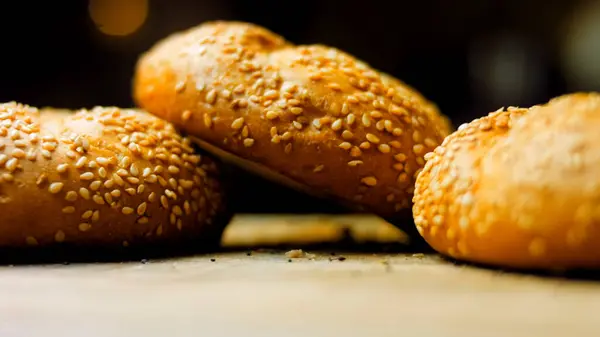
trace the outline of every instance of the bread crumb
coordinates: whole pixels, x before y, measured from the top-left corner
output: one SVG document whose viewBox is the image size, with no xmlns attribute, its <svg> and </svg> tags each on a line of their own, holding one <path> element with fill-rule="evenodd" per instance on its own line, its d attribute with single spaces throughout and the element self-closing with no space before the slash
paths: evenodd
<svg viewBox="0 0 600 337">
<path fill-rule="evenodd" d="M 301 258 L 305 256 L 305 254 L 303 250 L 301 249 L 293 249 L 295 250 L 291 250 L 285 253 L 286 257 L 291 258 Z"/>
</svg>

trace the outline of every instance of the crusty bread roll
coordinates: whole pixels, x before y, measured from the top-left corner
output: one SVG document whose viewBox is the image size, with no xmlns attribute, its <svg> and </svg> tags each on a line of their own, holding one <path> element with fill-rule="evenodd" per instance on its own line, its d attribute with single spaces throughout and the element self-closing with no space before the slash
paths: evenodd
<svg viewBox="0 0 600 337">
<path fill-rule="evenodd" d="M 211 22 L 171 36 L 160 42 L 140 58 L 134 81 L 134 95 L 138 104 L 146 110 L 173 123 L 188 133 L 205 149 L 259 174 L 312 194 L 332 198 L 352 207 L 390 217 L 402 209 L 409 209 L 414 187 L 414 177 L 424 164 L 423 156 L 437 146 L 450 131 L 449 120 L 439 113 L 436 107 L 413 89 L 398 80 L 374 70 L 361 61 L 339 50 L 321 45 L 295 46 L 272 32 L 251 24 L 236 22 Z"/>
<path fill-rule="evenodd" d="M 424 168 L 417 179 L 413 210 L 418 230 L 429 244 L 439 252 L 461 259 L 506 267 L 551 269 L 590 268 L 600 267 L 600 124 L 600 95 L 595 93 L 578 93 L 557 98 L 544 105 L 526 109 L 511 109 L 495 112 L 461 127 L 430 155 Z"/>
<path fill-rule="evenodd" d="M 180 136 L 170 124 L 142 111 L 98 107 L 88 111 L 83 110 L 73 113 L 56 110 L 39 112 L 35 108 L 15 103 L 0 104 L 0 248 L 33 246 L 48 247 L 58 244 L 76 246 L 127 246 L 145 242 L 170 242 L 197 237 L 214 230 L 212 222 L 222 208 L 222 194 L 215 165 L 210 159 L 195 153 L 189 140 Z"/>
</svg>

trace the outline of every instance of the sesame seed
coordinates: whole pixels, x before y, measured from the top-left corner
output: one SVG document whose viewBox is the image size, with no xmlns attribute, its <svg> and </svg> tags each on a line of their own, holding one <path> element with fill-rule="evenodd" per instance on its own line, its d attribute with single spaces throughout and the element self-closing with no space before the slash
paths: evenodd
<svg viewBox="0 0 600 337">
<path fill-rule="evenodd" d="M 133 213 L 134 211 L 134 209 L 130 207 L 123 207 L 121 211 L 124 215 L 128 215 Z"/>
<path fill-rule="evenodd" d="M 121 196 L 121 191 L 117 189 L 115 189 L 110 192 L 110 193 L 112 197 L 117 198 Z"/>
<path fill-rule="evenodd" d="M 436 147 L 437 145 L 437 144 L 433 139 L 429 138 L 425 138 L 424 143 L 427 147 L 432 148 Z"/>
<path fill-rule="evenodd" d="M 359 160 L 352 160 L 354 161 L 350 161 L 346 164 L 348 164 L 348 166 L 353 167 L 360 165 L 364 164 L 363 163 L 363 161 Z"/>
<path fill-rule="evenodd" d="M 412 138 L 415 143 L 420 143 L 422 139 L 421 133 L 417 130 L 415 130 L 412 135 Z"/>
<path fill-rule="evenodd" d="M 37 239 L 31 236 L 27 236 L 29 237 L 26 237 L 26 244 L 31 246 L 35 246 L 39 244 L 38 243 Z"/>
<path fill-rule="evenodd" d="M 244 119 L 243 117 L 239 117 L 232 122 L 231 127 L 232 128 L 236 130 L 238 130 L 242 128 L 244 123 Z"/>
<path fill-rule="evenodd" d="M 377 184 L 377 180 L 376 178 L 372 176 L 368 176 L 361 179 L 361 181 L 364 185 L 371 186 L 376 186 Z"/>
<path fill-rule="evenodd" d="M 54 236 L 54 240 L 57 242 L 64 242 L 66 236 L 64 232 L 62 230 L 58 230 L 55 234 Z"/>
<path fill-rule="evenodd" d="M 405 162 L 407 160 L 407 156 L 404 154 L 401 153 L 394 155 L 394 159 L 399 162 Z"/>
<path fill-rule="evenodd" d="M 342 120 L 340 119 L 336 119 L 331 125 L 331 129 L 335 131 L 339 131 L 342 127 Z"/>
<path fill-rule="evenodd" d="M 68 164 L 59 164 L 56 169 L 58 173 L 64 173 L 66 172 L 68 168 Z"/>
<path fill-rule="evenodd" d="M 103 198 L 99 195 L 94 195 L 93 194 L 92 199 L 96 204 L 102 205 L 106 203 L 105 202 Z"/>
<path fill-rule="evenodd" d="M 83 232 L 89 231 L 91 228 L 91 224 L 87 223 L 81 223 L 78 225 L 78 229 Z"/>
<path fill-rule="evenodd" d="M 87 161 L 87 157 L 84 156 L 80 158 L 76 161 L 75 167 L 79 169 L 86 165 Z"/>
<path fill-rule="evenodd" d="M 203 117 L 203 121 L 206 128 L 211 128 L 212 124 L 212 120 L 210 116 L 208 114 L 204 114 Z"/>
<path fill-rule="evenodd" d="M 356 119 L 355 115 L 351 113 L 346 117 L 347 124 L 350 126 L 351 126 L 355 123 Z"/>
<path fill-rule="evenodd" d="M 267 111 L 266 115 L 267 119 L 272 120 L 273 120 L 279 117 L 279 112 L 275 111 Z"/>
<path fill-rule="evenodd" d="M 109 160 L 107 158 L 103 157 L 97 157 L 96 160 L 97 163 L 102 166 L 107 166 L 109 164 Z"/>
<path fill-rule="evenodd" d="M 249 147 L 253 146 L 254 142 L 255 142 L 254 139 L 250 138 L 246 138 L 243 140 L 243 144 L 245 147 Z"/>
<path fill-rule="evenodd" d="M 166 196 L 164 195 L 163 194 L 160 198 L 160 202 L 163 208 L 168 209 L 169 207 L 168 201 Z"/>
<path fill-rule="evenodd" d="M 299 115 L 303 112 L 303 108 L 299 107 L 292 107 L 289 109 L 291 113 L 295 115 Z"/>
<path fill-rule="evenodd" d="M 372 123 L 371 124 L 371 120 L 368 115 L 364 114 L 363 116 L 362 114 L 362 123 L 364 127 L 370 127 Z"/>
<path fill-rule="evenodd" d="M 96 191 L 102 186 L 102 182 L 98 180 L 91 182 L 89 187 L 92 191 Z"/>
<path fill-rule="evenodd" d="M 118 174 L 114 173 L 113 173 L 112 177 L 112 181 L 118 185 L 120 186 L 124 186 L 125 182 L 124 181 Z"/>
<path fill-rule="evenodd" d="M 181 118 L 184 122 L 189 120 L 192 115 L 192 112 L 190 110 L 186 110 L 182 112 Z"/>
<path fill-rule="evenodd" d="M 92 222 L 96 222 L 98 221 L 100 216 L 100 212 L 99 210 L 95 210 L 93 213 L 91 218 Z"/>
<path fill-rule="evenodd" d="M 75 207 L 71 206 L 67 206 L 67 207 L 62 208 L 62 212 L 66 214 L 70 214 L 75 212 Z"/>
<path fill-rule="evenodd" d="M 148 217 L 139 217 L 141 218 L 137 219 L 137 223 L 142 224 L 147 224 L 149 221 Z"/>
<path fill-rule="evenodd" d="M 18 165 L 18 159 L 14 158 L 11 158 L 6 162 L 5 167 L 9 172 L 13 172 L 17 169 Z"/>
<path fill-rule="evenodd" d="M 133 196 L 134 195 L 136 194 L 136 189 L 134 188 L 126 188 L 125 190 L 128 194 Z"/>
<path fill-rule="evenodd" d="M 395 140 L 393 140 L 388 143 L 391 147 L 392 147 L 396 149 L 400 149 L 402 146 L 400 142 Z"/>
<path fill-rule="evenodd" d="M 88 210 L 86 211 L 82 214 L 81 218 L 85 220 L 85 219 L 89 219 L 93 214 L 93 211 L 92 210 Z"/>
<path fill-rule="evenodd" d="M 374 134 L 368 133 L 366 135 L 366 139 L 370 142 L 376 144 L 378 144 L 380 141 L 380 139 L 376 136 Z"/>
<path fill-rule="evenodd" d="M 424 151 L 424 146 L 421 144 L 417 144 L 413 146 L 413 152 L 417 155 L 422 154 Z"/>
<path fill-rule="evenodd" d="M 136 213 L 141 216 L 142 215 L 146 212 L 147 207 L 147 203 L 146 202 L 142 202 L 137 208 Z"/>
<path fill-rule="evenodd" d="M 27 147 L 28 144 L 27 141 L 20 139 L 22 140 L 15 140 L 13 143 L 14 146 L 19 148 L 23 148 Z"/>
<path fill-rule="evenodd" d="M 138 176 L 139 174 L 139 170 L 136 164 L 134 163 L 132 163 L 129 170 L 130 174 L 134 176 Z"/>
<path fill-rule="evenodd" d="M 79 176 L 80 180 L 92 180 L 94 178 L 94 174 L 91 172 L 86 172 L 84 173 Z"/>
<path fill-rule="evenodd" d="M 104 185 L 104 187 L 108 188 L 112 188 L 114 185 L 114 181 L 111 179 L 109 179 L 105 181 L 103 185 Z"/>
<path fill-rule="evenodd" d="M 352 139 L 354 135 L 353 134 L 352 132 L 348 130 L 344 130 L 342 133 L 342 138 L 346 140 L 348 140 Z"/>
<path fill-rule="evenodd" d="M 378 150 L 383 153 L 389 153 L 391 150 L 390 146 L 386 144 L 381 144 L 378 146 Z"/>
<path fill-rule="evenodd" d="M 65 200 L 68 201 L 72 202 L 77 200 L 77 193 L 74 191 L 68 191 L 65 196 Z"/>
<path fill-rule="evenodd" d="M 341 149 L 348 150 L 352 147 L 352 144 L 348 142 L 342 142 L 339 146 Z"/>
<path fill-rule="evenodd" d="M 59 193 L 62 189 L 64 185 L 64 184 L 60 182 L 50 183 L 48 190 L 50 193 L 55 194 Z"/>
</svg>

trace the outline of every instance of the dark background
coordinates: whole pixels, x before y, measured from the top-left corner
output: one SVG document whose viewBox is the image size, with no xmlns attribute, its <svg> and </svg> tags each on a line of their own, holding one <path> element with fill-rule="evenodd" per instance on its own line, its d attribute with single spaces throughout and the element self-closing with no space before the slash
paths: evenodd
<svg viewBox="0 0 600 337">
<path fill-rule="evenodd" d="M 3 48 L 0 52 L 0 101 L 20 101 L 31 105 L 76 108 L 98 105 L 132 106 L 131 79 L 137 57 L 157 41 L 173 32 L 215 19 L 248 21 L 265 26 L 297 44 L 322 43 L 343 49 L 414 86 L 436 103 L 458 125 L 503 106 L 516 105 L 526 106 L 544 102 L 554 96 L 578 90 L 600 89 L 600 5 L 599 1 L 495 0 L 345 1 L 308 0 L 298 1 L 268 0 L 149 0 L 144 23 L 137 30 L 125 36 L 112 36 L 102 32 L 92 18 L 88 1 L 36 1 L 4 1 L 0 7 L 0 33 Z M 335 211 L 332 207 L 258 181 L 244 179 L 234 181 L 239 189 L 235 207 L 242 211 Z M 137 13 L 126 11 L 128 0 L 98 1 L 114 21 L 127 21 Z M 256 191 L 277 196 L 268 204 L 256 198 Z"/>
</svg>

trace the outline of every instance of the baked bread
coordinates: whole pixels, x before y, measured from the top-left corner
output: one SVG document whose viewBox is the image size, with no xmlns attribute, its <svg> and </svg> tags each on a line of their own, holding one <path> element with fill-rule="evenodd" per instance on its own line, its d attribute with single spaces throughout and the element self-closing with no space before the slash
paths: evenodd
<svg viewBox="0 0 600 337">
<path fill-rule="evenodd" d="M 433 104 L 416 91 L 393 77 L 376 71 L 361 61 L 339 50 L 321 45 L 295 46 L 269 30 L 247 23 L 218 21 L 206 23 L 164 39 L 141 57 L 138 63 L 134 81 L 134 97 L 139 106 L 184 130 L 200 147 L 258 174 L 311 194 L 336 200 L 356 210 L 372 211 L 389 219 L 402 209 L 410 210 L 415 175 L 424 165 L 423 156 L 437 146 L 450 131 L 450 123 Z"/>
<path fill-rule="evenodd" d="M 600 95 L 596 93 L 577 93 L 556 98 L 544 105 L 526 109 L 511 108 L 495 112 L 462 126 L 445 140 L 427 159 L 427 163 L 417 179 L 413 211 L 418 230 L 429 244 L 439 252 L 459 259 L 506 267 L 543 269 L 600 268 L 600 176 L 597 171 L 600 166 Z"/>
<path fill-rule="evenodd" d="M 40 112 L 35 108 L 13 102 L 0 105 L 0 248 L 17 248 L 29 246 L 49 247 L 59 245 L 82 246 L 131 246 L 147 242 L 179 242 L 196 238 L 216 231 L 214 220 L 222 211 L 222 194 L 215 162 L 195 152 L 189 140 L 180 136 L 170 124 L 142 111 L 100 107 L 71 113 L 61 110 L 49 110 Z"/>
</svg>

